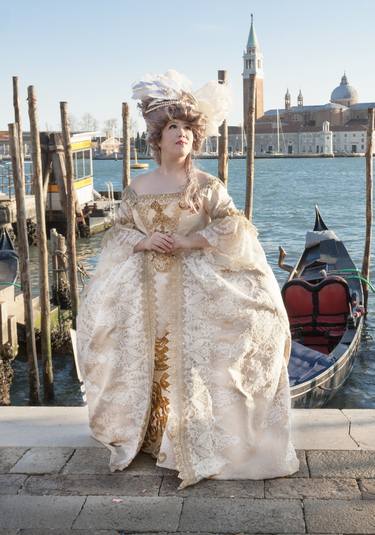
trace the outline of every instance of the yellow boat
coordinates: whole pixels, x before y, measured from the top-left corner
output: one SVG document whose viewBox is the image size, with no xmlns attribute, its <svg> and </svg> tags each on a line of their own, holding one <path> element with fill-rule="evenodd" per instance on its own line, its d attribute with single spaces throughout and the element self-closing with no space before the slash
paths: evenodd
<svg viewBox="0 0 375 535">
<path fill-rule="evenodd" d="M 135 147 L 134 148 L 134 163 L 131 163 L 130 166 L 131 169 L 146 169 L 150 166 L 149 165 L 148 163 L 139 163 L 137 157 L 137 151 Z"/>
<path fill-rule="evenodd" d="M 93 174 L 91 133 L 78 133 L 71 136 L 71 146 L 73 155 L 74 175 L 74 181 L 73 186 L 76 192 L 77 200 L 81 207 L 86 203 L 93 202 Z M 58 211 L 62 210 L 58 182 L 52 170 L 48 186 L 47 201 L 47 211 Z"/>
</svg>

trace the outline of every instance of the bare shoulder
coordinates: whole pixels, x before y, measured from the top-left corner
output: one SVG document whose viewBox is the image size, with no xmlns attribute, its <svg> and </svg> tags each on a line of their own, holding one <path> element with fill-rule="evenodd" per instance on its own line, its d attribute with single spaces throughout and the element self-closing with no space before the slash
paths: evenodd
<svg viewBox="0 0 375 535">
<path fill-rule="evenodd" d="M 133 190 L 138 194 L 143 194 L 148 193 L 149 184 L 150 184 L 152 178 L 154 177 L 155 173 L 154 171 L 149 171 L 151 172 L 144 173 L 133 178 L 130 185 Z"/>
</svg>

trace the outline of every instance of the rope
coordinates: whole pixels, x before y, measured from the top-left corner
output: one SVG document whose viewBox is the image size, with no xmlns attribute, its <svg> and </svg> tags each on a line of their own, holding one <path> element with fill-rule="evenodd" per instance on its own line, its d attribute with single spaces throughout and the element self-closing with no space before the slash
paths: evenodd
<svg viewBox="0 0 375 535">
<path fill-rule="evenodd" d="M 15 286 L 20 289 L 21 289 L 21 285 L 17 283 L 11 282 L 0 282 L 0 285 L 11 285 Z"/>
<path fill-rule="evenodd" d="M 346 276 L 347 279 L 355 279 L 360 280 L 364 283 L 370 288 L 373 293 L 375 293 L 375 288 L 371 281 L 366 278 L 362 275 L 360 270 L 358 268 L 354 269 L 351 269 L 348 268 L 339 270 L 334 270 L 327 272 L 330 274 L 334 274 L 332 273 L 338 274 L 355 273 L 358 275 Z"/>
</svg>

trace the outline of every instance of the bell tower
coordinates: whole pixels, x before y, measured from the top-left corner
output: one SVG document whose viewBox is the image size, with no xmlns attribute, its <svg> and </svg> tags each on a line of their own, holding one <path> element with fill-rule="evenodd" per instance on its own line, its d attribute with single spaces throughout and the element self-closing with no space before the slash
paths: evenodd
<svg viewBox="0 0 375 535">
<path fill-rule="evenodd" d="M 291 96 L 288 88 L 285 94 L 285 109 L 288 110 L 290 109 L 291 103 Z"/>
<path fill-rule="evenodd" d="M 298 95 L 297 100 L 298 107 L 303 107 L 303 96 L 301 90 L 300 90 Z"/>
<path fill-rule="evenodd" d="M 253 14 L 251 14 L 251 25 L 248 39 L 246 49 L 243 56 L 244 67 L 242 77 L 243 75 L 243 93 L 244 115 L 244 126 L 246 129 L 246 118 L 249 105 L 250 91 L 250 76 L 254 73 L 256 82 L 255 109 L 255 118 L 257 119 L 264 115 L 263 86 L 263 57 L 255 31 L 253 20 Z"/>
</svg>

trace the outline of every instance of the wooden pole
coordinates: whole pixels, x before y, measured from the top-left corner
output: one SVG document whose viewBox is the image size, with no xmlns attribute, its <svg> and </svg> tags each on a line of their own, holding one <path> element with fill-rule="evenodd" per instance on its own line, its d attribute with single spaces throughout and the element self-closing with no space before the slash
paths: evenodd
<svg viewBox="0 0 375 535">
<path fill-rule="evenodd" d="M 60 102 L 60 106 L 62 129 L 66 166 L 67 205 L 67 211 L 66 215 L 67 221 L 67 243 L 70 293 L 72 309 L 72 328 L 76 329 L 76 319 L 78 308 L 78 285 L 76 267 L 77 263 L 76 252 L 76 236 L 75 232 L 76 226 L 76 216 L 73 189 L 74 173 L 72 149 L 71 150 L 70 128 L 68 116 L 68 111 L 67 102 Z"/>
<path fill-rule="evenodd" d="M 219 136 L 218 157 L 218 176 L 227 187 L 228 180 L 228 129 L 227 122 L 225 119 L 219 129 L 220 137 Z M 218 84 L 227 84 L 227 71 L 223 70 L 218 70 Z"/>
<path fill-rule="evenodd" d="M 129 105 L 125 101 L 122 105 L 122 110 L 123 132 L 123 183 L 122 185 L 123 189 L 130 184 L 130 118 Z"/>
<path fill-rule="evenodd" d="M 56 303 L 63 308 L 67 308 L 68 304 L 70 301 L 68 293 L 67 272 L 68 271 L 66 263 L 66 250 L 65 239 L 62 235 L 57 233 L 56 229 L 51 229 L 50 235 L 51 245 L 52 264 L 53 276 L 53 281 Z"/>
<path fill-rule="evenodd" d="M 48 253 L 45 214 L 45 208 L 42 171 L 41 151 L 35 91 L 33 86 L 28 86 L 28 107 L 30 122 L 30 130 L 32 150 L 33 174 L 33 181 L 35 192 L 35 201 L 37 221 L 37 230 L 39 265 L 39 287 L 41 314 L 41 349 L 43 362 L 44 394 L 45 401 L 50 401 L 54 399 L 53 371 L 51 341 L 50 299 L 49 294 L 48 261 Z"/>
<path fill-rule="evenodd" d="M 34 329 L 31 287 L 29 269 L 29 251 L 26 218 L 25 195 L 25 185 L 22 179 L 21 164 L 21 160 L 19 150 L 19 136 L 17 124 L 9 124 L 9 133 L 16 201 L 17 217 L 17 229 L 18 251 L 20 263 L 20 272 L 24 303 L 25 326 L 26 336 L 26 347 L 29 369 L 29 374 L 30 404 L 40 404 L 40 387 Z"/>
<path fill-rule="evenodd" d="M 23 132 L 22 127 L 22 120 L 20 112 L 19 101 L 19 83 L 18 76 L 13 76 L 12 80 L 13 82 L 13 100 L 15 123 L 17 124 L 19 151 L 21 166 L 22 178 L 22 182 L 25 183 L 24 158 Z"/>
<path fill-rule="evenodd" d="M 373 161 L 374 145 L 373 141 L 374 133 L 374 108 L 368 108 L 368 115 L 367 145 L 366 156 L 366 231 L 365 246 L 362 267 L 362 276 L 369 280 L 370 276 L 370 261 L 372 236 L 373 202 Z M 363 283 L 364 295 L 364 305 L 367 315 L 368 291 L 368 286 Z"/>
<path fill-rule="evenodd" d="M 255 136 L 255 106 L 256 84 L 256 79 L 253 73 L 250 77 L 250 90 L 249 107 L 247 111 L 246 137 L 247 141 L 247 151 L 246 174 L 247 179 L 246 184 L 246 192 L 245 215 L 251 222 L 253 213 L 253 198 L 254 176 L 254 158 Z"/>
</svg>

